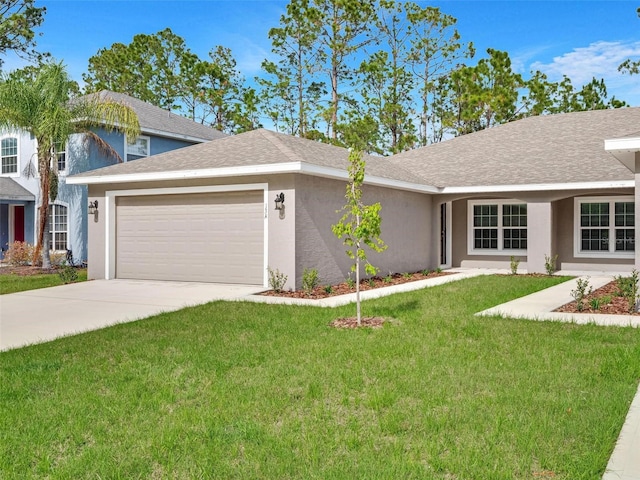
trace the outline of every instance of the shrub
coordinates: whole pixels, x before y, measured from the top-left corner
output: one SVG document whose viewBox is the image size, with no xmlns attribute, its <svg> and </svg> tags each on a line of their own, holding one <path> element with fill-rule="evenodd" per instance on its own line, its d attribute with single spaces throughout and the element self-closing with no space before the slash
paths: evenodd
<svg viewBox="0 0 640 480">
<path fill-rule="evenodd" d="M 61 280 L 64 284 L 68 284 L 77 281 L 78 277 L 77 270 L 73 266 L 65 265 L 59 270 L 58 274 Z"/>
<path fill-rule="evenodd" d="M 351 276 L 351 274 L 349 274 L 349 275 L 345 280 L 345 281 L 350 289 L 353 289 L 355 286 L 355 281 Z"/>
<path fill-rule="evenodd" d="M 412 276 L 412 274 L 408 272 L 404 272 L 402 275 L 404 279 L 410 279 Z"/>
<path fill-rule="evenodd" d="M 319 282 L 319 278 L 317 269 L 307 269 L 305 268 L 303 272 L 302 282 L 302 286 L 303 290 L 307 295 L 311 295 L 314 289 L 318 286 Z"/>
<path fill-rule="evenodd" d="M 332 285 L 325 285 L 324 288 L 324 292 L 327 294 L 331 294 L 333 292 L 333 288 Z"/>
<path fill-rule="evenodd" d="M 425 269 L 421 271 L 422 275 L 427 276 L 431 273 L 429 269 Z"/>
<path fill-rule="evenodd" d="M 547 255 L 545 253 L 545 268 L 547 275 L 553 275 L 553 274 L 556 270 L 556 265 L 558 256 L 557 254 L 553 256 Z"/>
<path fill-rule="evenodd" d="M 576 309 L 581 312 L 584 308 L 584 300 L 586 296 L 590 294 L 592 290 L 589 285 L 589 281 L 588 277 L 583 279 L 579 277 L 576 282 L 576 289 L 570 291 L 572 296 L 576 302 Z"/>
<path fill-rule="evenodd" d="M 376 284 L 375 281 L 375 277 L 374 279 L 373 277 L 368 279 L 368 283 L 369 287 L 374 288 Z"/>
<path fill-rule="evenodd" d="M 386 283 L 392 283 L 393 279 L 393 275 L 390 271 L 388 274 L 388 275 L 383 278 L 383 281 Z"/>
<path fill-rule="evenodd" d="M 5 256 L 5 261 L 9 264 L 15 266 L 23 266 L 31 264 L 34 251 L 34 246 L 29 244 L 26 242 L 17 241 L 10 244 Z"/>
<path fill-rule="evenodd" d="M 624 297 L 628 303 L 628 312 L 633 313 L 636 309 L 638 297 L 638 284 L 639 276 L 638 271 L 634 269 L 630 277 L 615 276 L 615 278 L 618 291 L 618 295 Z"/>
<path fill-rule="evenodd" d="M 66 253 L 64 252 L 52 252 L 50 255 L 51 266 L 61 266 L 66 264 Z"/>
<path fill-rule="evenodd" d="M 268 266 L 269 285 L 274 291 L 278 293 L 282 291 L 287 281 L 288 276 L 281 272 L 277 269 L 273 270 Z"/>
<path fill-rule="evenodd" d="M 511 273 L 516 276 L 520 260 L 521 259 L 517 259 L 515 256 L 511 256 L 510 259 L 510 265 Z"/>
</svg>

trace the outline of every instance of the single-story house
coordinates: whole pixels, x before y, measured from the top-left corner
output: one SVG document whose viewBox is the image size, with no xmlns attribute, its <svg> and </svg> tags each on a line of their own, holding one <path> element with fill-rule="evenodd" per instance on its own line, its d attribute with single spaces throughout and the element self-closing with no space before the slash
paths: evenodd
<svg viewBox="0 0 640 480">
<path fill-rule="evenodd" d="M 521 268 L 534 272 L 545 272 L 545 259 L 557 255 L 557 268 L 567 270 L 629 271 L 638 265 L 635 254 L 636 225 L 635 170 L 640 149 L 640 107 L 531 117 L 390 157 L 366 156 L 365 202 L 381 202 L 382 238 L 389 247 L 384 253 L 371 253 L 370 259 L 383 273 L 454 267 L 508 267 L 512 256 L 521 260 Z M 334 237 L 330 227 L 341 217 L 337 211 L 344 205 L 349 151 L 345 149 L 262 129 L 70 177 L 66 183 L 88 184 L 90 201 L 99 201 L 99 221 L 89 224 L 89 277 L 182 280 L 268 285 L 268 267 L 288 275 L 288 288 L 300 287 L 304 268 L 317 268 L 323 283 L 339 282 L 349 275 L 350 264 L 341 241 Z M 275 210 L 275 197 L 284 194 L 284 209 Z"/>
</svg>

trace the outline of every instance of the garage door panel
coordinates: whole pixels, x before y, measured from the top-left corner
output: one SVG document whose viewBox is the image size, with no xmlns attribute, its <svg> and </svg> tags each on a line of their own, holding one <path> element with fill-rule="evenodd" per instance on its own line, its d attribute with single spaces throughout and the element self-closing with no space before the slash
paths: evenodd
<svg viewBox="0 0 640 480">
<path fill-rule="evenodd" d="M 264 231 L 263 196 L 262 191 L 206 194 L 128 197 L 120 197 L 117 202 L 116 227 L 116 277 L 128 278 L 262 284 L 264 264 Z"/>
</svg>

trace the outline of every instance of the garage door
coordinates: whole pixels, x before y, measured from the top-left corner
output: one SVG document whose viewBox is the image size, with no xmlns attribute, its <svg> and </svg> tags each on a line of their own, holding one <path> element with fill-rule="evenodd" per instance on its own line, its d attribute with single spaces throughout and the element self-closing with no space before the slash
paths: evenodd
<svg viewBox="0 0 640 480">
<path fill-rule="evenodd" d="M 224 283 L 263 284 L 264 264 L 264 203 L 262 191 L 237 192 L 119 197 L 116 204 L 116 278 L 192 281 Z"/>
</svg>

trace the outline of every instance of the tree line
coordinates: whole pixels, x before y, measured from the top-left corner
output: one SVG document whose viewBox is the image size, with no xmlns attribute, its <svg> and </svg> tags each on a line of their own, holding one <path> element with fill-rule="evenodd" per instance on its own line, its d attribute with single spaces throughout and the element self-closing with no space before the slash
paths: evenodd
<svg viewBox="0 0 640 480">
<path fill-rule="evenodd" d="M 625 102 L 609 96 L 604 80 L 594 78 L 586 85 L 574 86 L 569 77 L 554 83 L 541 71 L 531 72 L 527 79 L 514 70 L 508 52 L 490 49 L 478 61 L 473 43 L 464 41 L 456 26 L 456 19 L 435 7 L 422 6 L 410 1 L 384 0 L 290 0 L 278 24 L 268 31 L 272 56 L 262 62 L 262 74 L 250 83 L 241 73 L 230 49 L 220 45 L 212 47 L 207 58 L 201 58 L 190 50 L 184 39 L 167 28 L 154 34 L 138 34 L 129 44 L 117 43 L 101 49 L 89 59 L 87 71 L 83 76 L 85 93 L 107 89 L 128 94 L 231 134 L 258 128 L 264 123 L 281 132 L 385 155 L 415 148 L 528 116 L 626 106 Z M 0 0 L 1 4 L 19 4 L 34 9 L 32 0 Z M 638 64 L 628 60 L 621 68 L 633 74 Z M 32 23 L 39 26 L 43 12 L 36 9 L 39 14 Z M 26 46 L 33 46 L 33 36 L 26 35 Z"/>
</svg>

